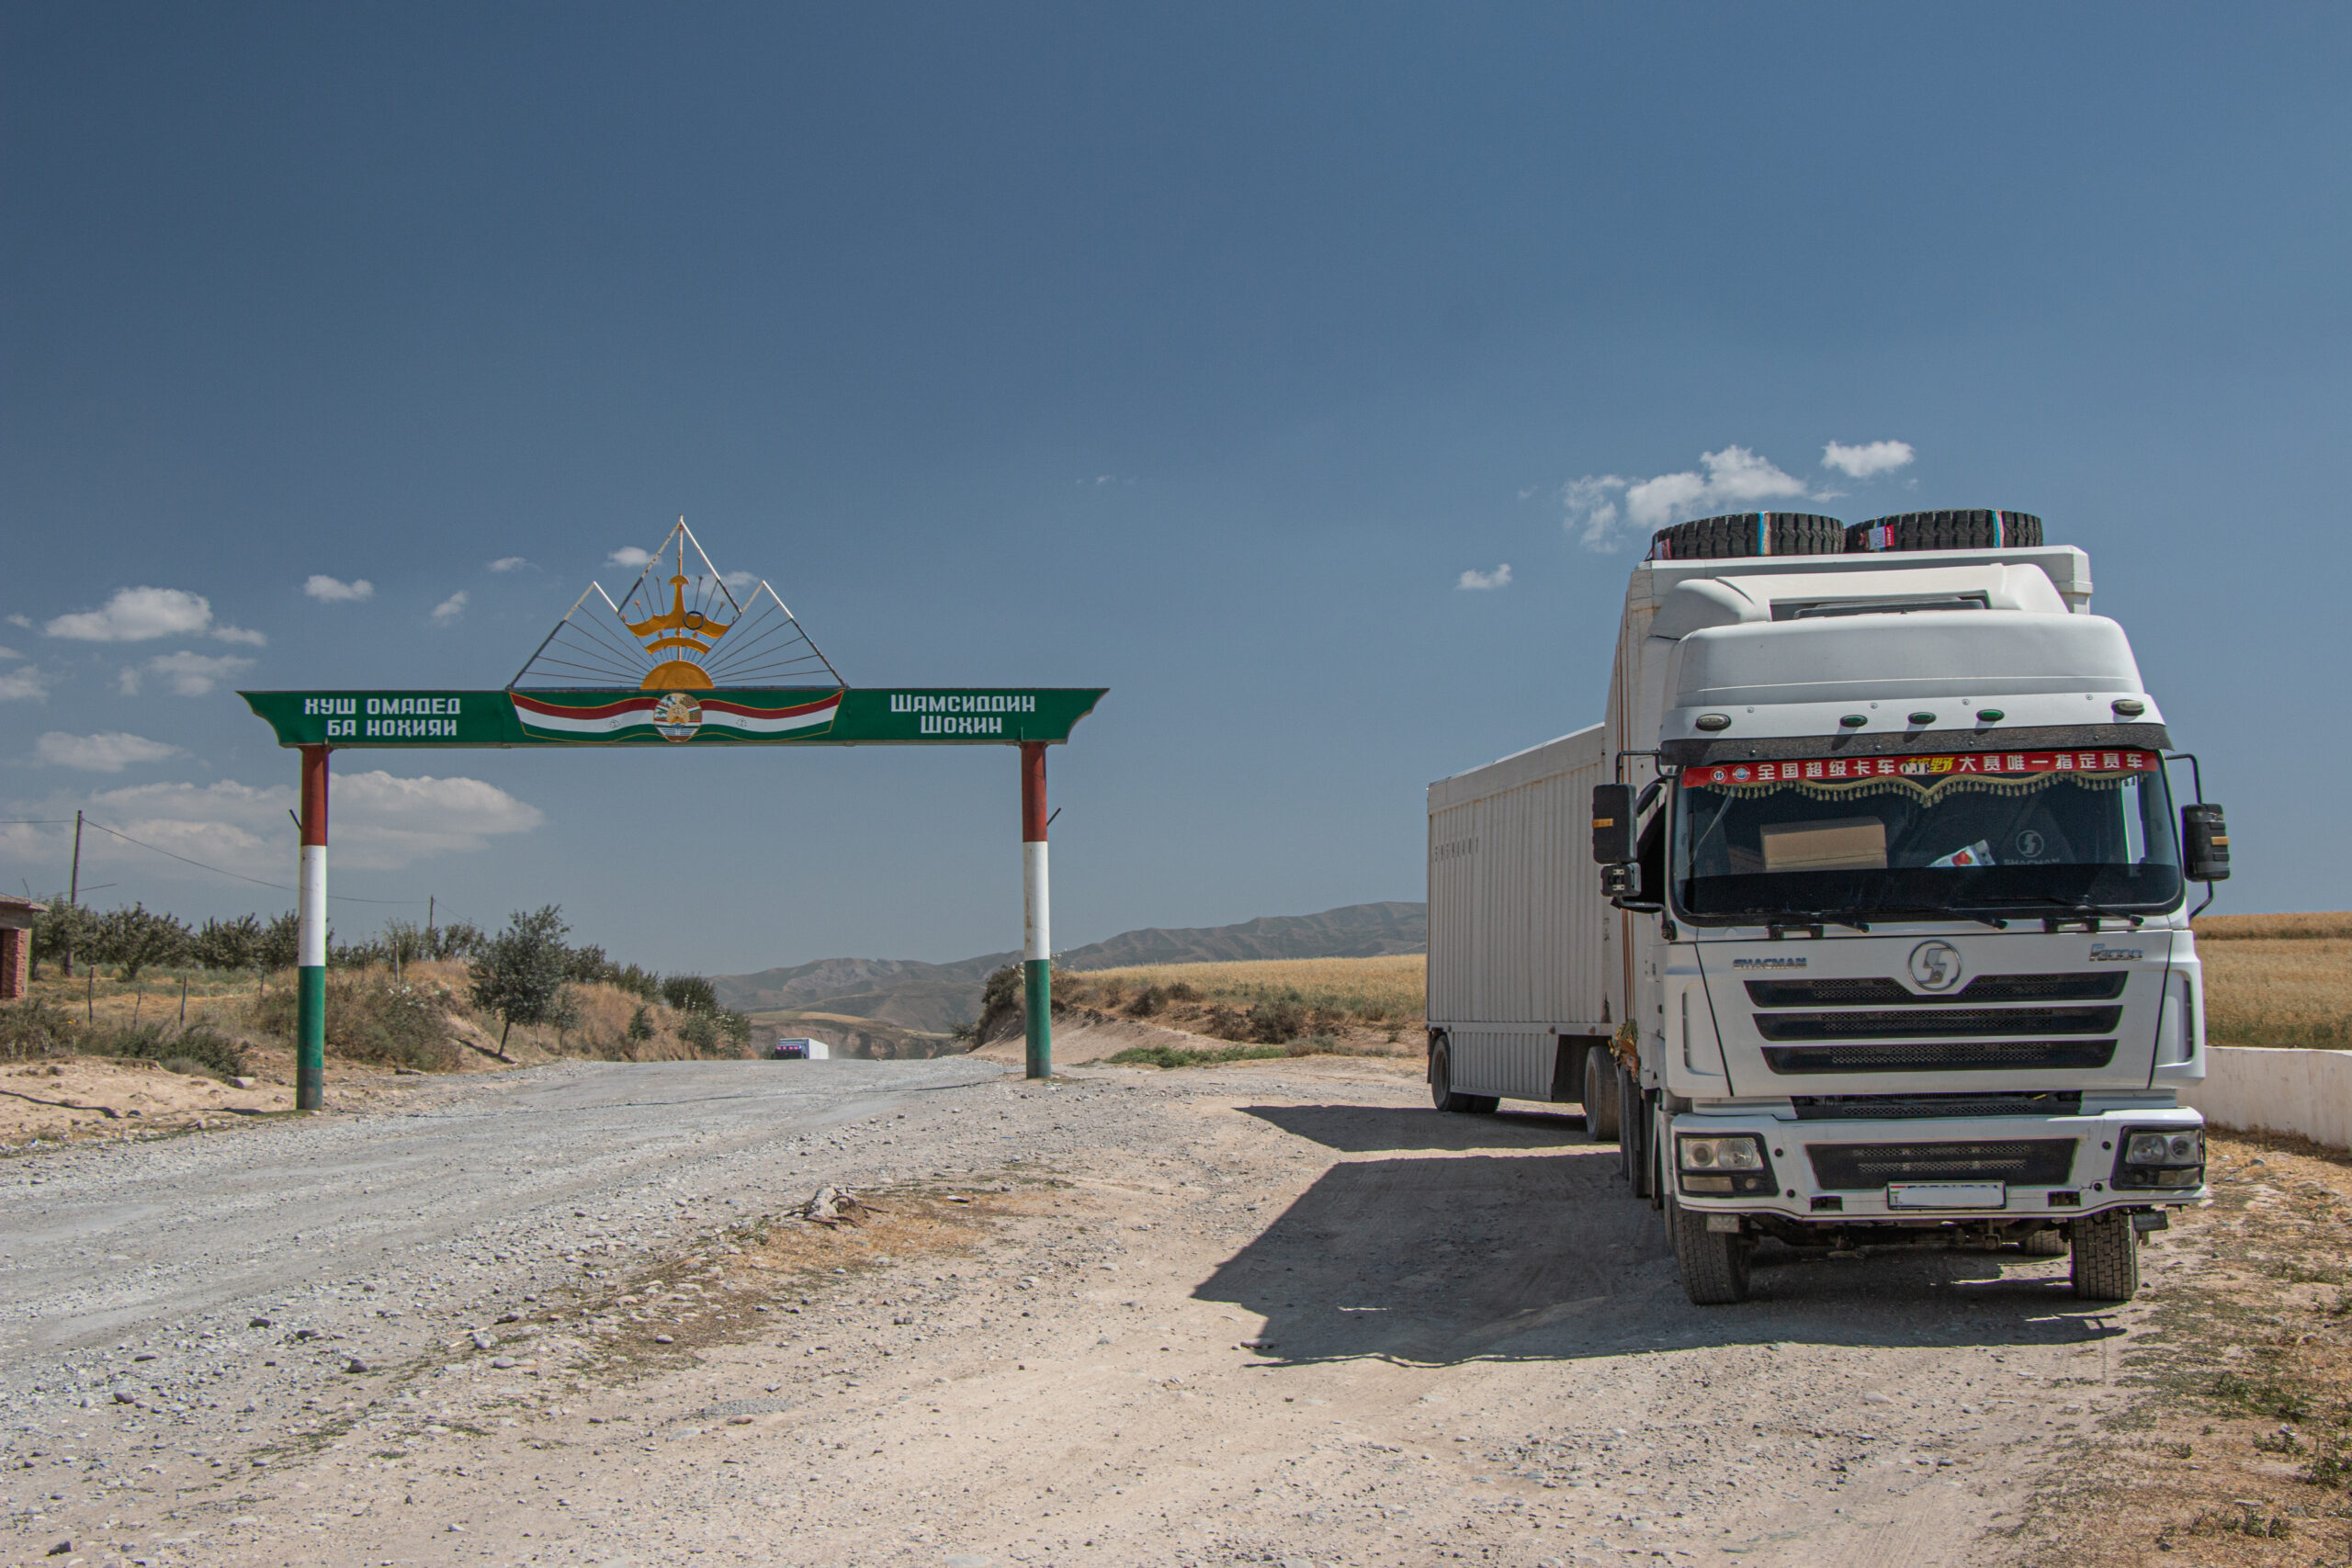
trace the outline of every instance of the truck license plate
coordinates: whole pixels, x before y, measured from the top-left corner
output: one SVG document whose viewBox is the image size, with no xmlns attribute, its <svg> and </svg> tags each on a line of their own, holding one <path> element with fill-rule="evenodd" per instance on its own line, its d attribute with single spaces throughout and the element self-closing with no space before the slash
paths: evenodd
<svg viewBox="0 0 2352 1568">
<path fill-rule="evenodd" d="M 2006 1205 L 2006 1184 L 1999 1182 L 1983 1183 L 1896 1183 L 1887 1186 L 1887 1201 L 1890 1209 L 1957 1210 L 2004 1209 Z"/>
</svg>

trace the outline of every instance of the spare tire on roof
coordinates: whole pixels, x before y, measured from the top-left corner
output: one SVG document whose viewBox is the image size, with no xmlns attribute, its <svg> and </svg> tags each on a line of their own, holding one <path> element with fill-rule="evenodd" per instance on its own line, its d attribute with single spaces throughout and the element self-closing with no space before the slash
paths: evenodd
<svg viewBox="0 0 2352 1568">
<path fill-rule="evenodd" d="M 1841 520 L 1821 515 L 1789 513 L 1741 513 L 1683 523 L 1656 531 L 1648 558 L 1655 560 L 1690 560 L 1768 556 L 1844 554 L 1849 531 Z"/>
<path fill-rule="evenodd" d="M 1845 549 L 1849 553 L 2038 547 L 2044 541 L 2042 519 L 2037 515 L 1996 509 L 1960 509 L 1919 512 L 1894 514 L 1854 525 L 1845 530 Z"/>
</svg>

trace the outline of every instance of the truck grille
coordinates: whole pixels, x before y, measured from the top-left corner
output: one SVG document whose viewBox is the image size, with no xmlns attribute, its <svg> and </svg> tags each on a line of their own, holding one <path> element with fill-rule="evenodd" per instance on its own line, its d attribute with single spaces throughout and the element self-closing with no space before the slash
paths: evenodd
<svg viewBox="0 0 2352 1568">
<path fill-rule="evenodd" d="M 2043 1007 L 1947 1009 L 1931 1011 L 1863 1011 L 1760 1013 L 1754 1017 L 1758 1032 L 1768 1041 L 1832 1041 L 1895 1038 L 1942 1038 L 2053 1034 L 2102 1034 L 2117 1030 L 2123 1009 L 2113 1006 L 2070 1008 Z"/>
<path fill-rule="evenodd" d="M 1830 1190 L 1868 1190 L 1900 1181 L 2001 1182 L 2028 1187 L 2064 1187 L 2070 1179 L 2076 1143 L 2071 1139 L 2031 1139 L 1993 1142 L 1946 1142 L 1873 1145 L 1813 1145 L 1806 1147 L 1818 1186 Z"/>
<path fill-rule="evenodd" d="M 2037 1069 L 2094 1069 L 2108 1066 L 2117 1043 L 2109 1039 L 2013 1042 L 1969 1041 L 1765 1047 L 1763 1053 L 1769 1071 L 1781 1075 L 1853 1073 Z"/>
<path fill-rule="evenodd" d="M 1890 977 L 1748 981 L 1746 987 L 1753 1004 L 1763 1009 L 1835 1006 L 1933 1006 L 1958 1003 L 2106 1000 L 2120 997 L 2129 976 L 2126 971 L 2101 974 L 2066 974 L 1981 976 L 1950 996 L 1916 993 Z"/>
<path fill-rule="evenodd" d="M 2075 1115 L 2080 1112 L 2080 1091 L 1949 1093 L 1903 1095 L 1792 1096 L 1793 1110 L 1799 1121 L 1851 1119 L 1861 1120 Z"/>
</svg>

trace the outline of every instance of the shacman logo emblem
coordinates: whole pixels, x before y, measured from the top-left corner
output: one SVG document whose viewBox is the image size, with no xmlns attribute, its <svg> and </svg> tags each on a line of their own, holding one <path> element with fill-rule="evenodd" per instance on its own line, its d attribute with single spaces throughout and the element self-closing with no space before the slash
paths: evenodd
<svg viewBox="0 0 2352 1568">
<path fill-rule="evenodd" d="M 1915 983 L 1925 991 L 1944 991 L 1957 983 L 1963 972 L 1959 952 L 1949 943 L 1939 941 L 1930 941 L 1913 949 L 1908 964 L 1909 972 Z"/>
</svg>

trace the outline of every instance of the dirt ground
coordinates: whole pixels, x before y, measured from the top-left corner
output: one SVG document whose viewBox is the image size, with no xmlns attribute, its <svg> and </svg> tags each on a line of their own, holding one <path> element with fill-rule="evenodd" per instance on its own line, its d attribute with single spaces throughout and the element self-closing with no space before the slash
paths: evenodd
<svg viewBox="0 0 2352 1568">
<path fill-rule="evenodd" d="M 68 1540 L 67 1563 L 735 1562 L 826 1564 L 1619 1563 L 1630 1558 L 1781 1564 L 2009 1562 L 2038 1490 L 2132 1401 L 2121 1357 L 2132 1315 L 2074 1303 L 2058 1261 L 1962 1252 L 1764 1263 L 1749 1306 L 1702 1311 L 1684 1301 L 1657 1222 L 1570 1116 L 1440 1117 L 1408 1064 L 1305 1058 L 1168 1072 L 1081 1066 L 1050 1087 L 1005 1077 L 907 1094 L 890 1117 L 796 1136 L 793 1168 L 863 1189 L 878 1212 L 836 1229 L 793 1221 L 773 1201 L 617 1269 L 573 1239 L 530 1275 L 528 1235 L 509 1224 L 455 1271 L 450 1242 L 311 1289 L 360 1345 L 368 1301 L 401 1306 L 398 1354 L 307 1349 L 303 1382 L 271 1384 L 283 1330 L 164 1328 L 76 1352 L 85 1396 L 12 1438 L 9 1549 L 28 1562 Z M 139 1344 L 211 1357 L 174 1393 L 129 1364 Z M 560 1072 L 644 1114 L 629 1066 L 564 1064 Z M 779 1073 L 775 1064 L 699 1064 L 694 1072 Z"/>
<path fill-rule="evenodd" d="M 2210 1146 L 2213 1203 L 2182 1216 L 2135 1306 L 2143 1322 L 2122 1353 L 2120 1381 L 2134 1396 L 2105 1419 L 2053 1472 L 2017 1539 L 2018 1562 L 2082 1568 L 2167 1563 L 2294 1568 L 2352 1562 L 2352 1156 L 2287 1137 L 2214 1136 Z"/>
</svg>

